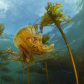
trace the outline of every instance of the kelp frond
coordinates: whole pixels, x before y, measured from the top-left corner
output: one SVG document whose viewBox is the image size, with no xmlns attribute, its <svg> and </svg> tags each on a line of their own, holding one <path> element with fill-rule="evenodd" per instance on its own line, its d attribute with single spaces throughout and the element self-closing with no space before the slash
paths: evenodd
<svg viewBox="0 0 84 84">
<path fill-rule="evenodd" d="M 3 23 L 1 23 L 0 26 L 0 36 L 2 34 L 4 29 L 5 29 L 5 27 Z"/>
<path fill-rule="evenodd" d="M 54 18 L 56 22 L 57 27 L 58 26 L 60 26 L 61 22 L 67 22 L 71 23 L 73 21 L 70 20 L 71 18 L 69 15 L 62 14 L 63 10 L 62 9 L 58 10 L 61 6 L 62 8 L 62 4 L 59 4 L 55 2 L 55 3 L 48 2 L 46 7 L 44 8 L 48 11 L 47 12 L 46 11 L 42 17 L 41 15 L 41 19 L 40 23 L 45 26 L 47 26 L 54 23 L 55 22 L 51 19 Z M 50 17 L 49 13 L 50 14 L 54 15 L 52 16 L 54 17 Z M 67 17 L 68 16 L 68 19 L 64 19 Z"/>
<path fill-rule="evenodd" d="M 43 35 L 42 40 L 43 45 L 44 44 L 48 44 L 47 40 L 48 41 L 50 39 L 49 34 L 50 33 Z"/>
</svg>

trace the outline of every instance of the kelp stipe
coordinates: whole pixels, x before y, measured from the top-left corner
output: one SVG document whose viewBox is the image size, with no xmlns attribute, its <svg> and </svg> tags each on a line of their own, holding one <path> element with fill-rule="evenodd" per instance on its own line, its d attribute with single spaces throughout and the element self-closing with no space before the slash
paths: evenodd
<svg viewBox="0 0 84 84">
<path fill-rule="evenodd" d="M 30 84 L 29 72 L 29 66 L 27 66 L 28 78 L 28 84 Z"/>
<path fill-rule="evenodd" d="M 64 10 L 60 9 L 58 12 L 59 7 L 63 6 L 61 5 L 63 4 L 59 4 L 55 2 L 55 3 L 48 2 L 47 5 L 48 6 L 44 8 L 48 11 L 45 13 L 44 14 L 41 18 L 40 24 L 41 24 L 40 28 L 42 32 L 43 26 L 41 25 L 46 25 L 47 26 L 53 23 L 55 23 L 56 27 L 57 26 L 63 37 L 67 46 L 71 59 L 73 66 L 75 74 L 76 79 L 76 83 L 78 84 L 78 78 L 75 64 L 72 54 L 70 47 L 66 38 L 61 28 L 60 29 L 61 23 L 61 22 L 65 22 L 65 21 L 70 23 L 73 21 L 69 20 L 72 18 L 69 16 L 68 16 L 69 18 L 70 19 L 65 19 L 65 18 L 67 15 L 63 14 L 60 13 Z"/>
<path fill-rule="evenodd" d="M 48 72 L 47 65 L 46 58 L 45 61 L 45 66 L 46 70 L 47 80 L 48 84 L 49 84 Z"/>
</svg>

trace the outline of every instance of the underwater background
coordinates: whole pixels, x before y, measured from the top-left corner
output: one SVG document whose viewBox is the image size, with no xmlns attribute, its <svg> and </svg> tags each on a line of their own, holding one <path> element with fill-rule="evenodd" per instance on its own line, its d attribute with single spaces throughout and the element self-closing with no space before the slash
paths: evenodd
<svg viewBox="0 0 84 84">
<path fill-rule="evenodd" d="M 28 25 L 30 23 L 33 25 L 39 23 L 42 15 L 46 12 L 45 7 L 47 4 L 47 2 L 51 2 L 54 3 L 56 2 L 64 5 L 59 9 L 63 9 L 63 14 L 70 15 L 72 20 L 72 22 L 71 24 L 67 23 L 62 25 L 61 28 L 65 35 L 67 39 L 72 52 L 76 67 L 78 75 L 78 78 L 79 84 L 84 84 L 84 15 L 84 0 L 72 0 L 74 1 L 68 0 L 45 0 L 22 0 L 0 0 L 0 23 L 3 23 L 5 27 L 5 28 L 2 34 L 0 34 L 0 50 L 6 50 L 11 47 L 13 52 L 18 52 L 18 48 L 16 48 L 13 42 L 13 38 L 16 32 L 20 27 Z M 47 26 L 43 28 L 43 32 L 41 33 L 45 34 L 49 33 L 50 38 L 48 42 L 50 43 L 48 44 L 55 44 L 55 49 L 57 49 L 57 52 L 50 54 L 53 57 L 50 59 L 46 60 L 47 62 L 48 75 L 49 79 L 49 84 L 76 84 L 76 80 L 72 64 L 70 56 L 65 42 L 58 28 L 54 28 L 57 26 Z M 16 61 L 6 60 L 6 58 L 7 57 L 2 54 L 0 54 L 0 84 L 28 84 L 28 79 L 27 66 L 26 66 L 19 68 L 21 65 Z M 43 59 L 40 61 L 35 62 L 37 63 L 31 64 L 29 66 L 29 72 L 30 80 L 30 84 L 48 84 L 47 79 L 45 64 L 44 60 Z M 13 58 L 13 56 L 9 55 L 7 58 L 9 57 Z M 40 31 L 39 28 L 38 31 Z"/>
</svg>

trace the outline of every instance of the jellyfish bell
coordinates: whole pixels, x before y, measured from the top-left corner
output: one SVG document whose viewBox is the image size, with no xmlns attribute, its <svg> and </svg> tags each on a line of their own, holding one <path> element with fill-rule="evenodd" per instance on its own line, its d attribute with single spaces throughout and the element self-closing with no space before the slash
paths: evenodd
<svg viewBox="0 0 84 84">
<path fill-rule="evenodd" d="M 18 29 L 15 34 L 14 37 L 13 41 L 15 46 L 20 49 L 18 50 L 22 52 L 22 57 L 24 61 L 29 62 L 30 62 L 31 59 L 33 63 L 34 59 L 33 56 L 37 56 L 40 57 L 46 55 L 44 54 L 49 54 L 56 49 L 54 49 L 54 44 L 48 45 L 50 46 L 42 44 L 42 33 L 36 33 L 36 32 L 35 28 L 31 25 L 26 25 L 28 26 L 24 26 Z"/>
</svg>

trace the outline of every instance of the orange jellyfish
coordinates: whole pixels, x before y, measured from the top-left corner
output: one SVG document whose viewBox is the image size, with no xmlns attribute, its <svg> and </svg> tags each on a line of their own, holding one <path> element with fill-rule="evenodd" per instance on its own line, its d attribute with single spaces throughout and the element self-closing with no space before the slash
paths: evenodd
<svg viewBox="0 0 84 84">
<path fill-rule="evenodd" d="M 55 50 L 54 48 L 54 44 L 49 45 L 49 46 L 42 43 L 42 33 L 37 33 L 35 28 L 31 25 L 26 25 L 28 26 L 24 26 L 18 29 L 15 34 L 14 37 L 13 41 L 15 46 L 18 48 L 19 48 L 19 52 L 12 52 L 12 49 L 10 48 L 4 51 L 6 53 L 10 54 L 16 58 L 8 58 L 8 60 L 11 60 L 18 61 L 23 65 L 26 63 L 34 63 L 35 62 L 34 57 L 40 57 L 38 58 L 42 57 L 42 58 L 49 54 Z"/>
</svg>

